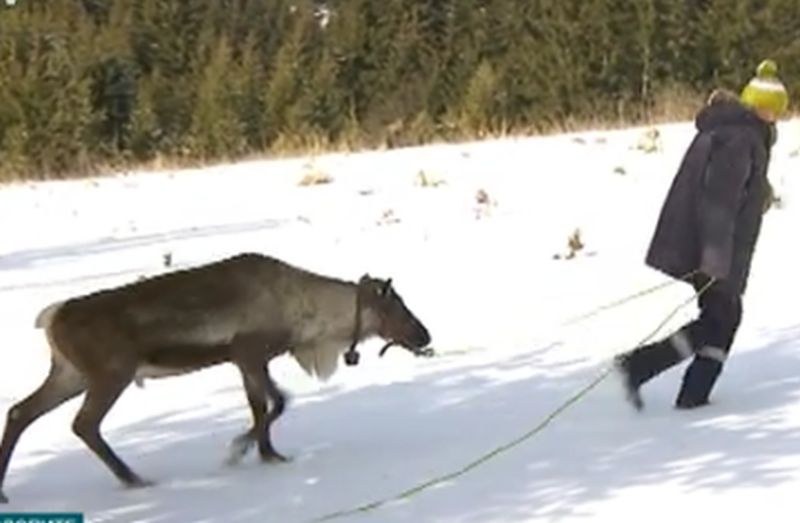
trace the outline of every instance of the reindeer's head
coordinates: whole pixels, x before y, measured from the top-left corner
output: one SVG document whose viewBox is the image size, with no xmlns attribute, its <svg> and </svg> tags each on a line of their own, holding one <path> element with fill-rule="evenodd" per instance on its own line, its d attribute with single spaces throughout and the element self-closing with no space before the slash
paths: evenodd
<svg viewBox="0 0 800 523">
<path fill-rule="evenodd" d="M 429 332 L 419 319 L 408 309 L 400 296 L 392 286 L 391 279 L 383 280 L 364 275 L 359 282 L 359 289 L 362 308 L 371 312 L 377 319 L 377 334 L 388 342 L 381 351 L 381 356 L 392 345 L 399 345 L 418 355 L 429 353 L 424 350 L 432 341 Z"/>
</svg>

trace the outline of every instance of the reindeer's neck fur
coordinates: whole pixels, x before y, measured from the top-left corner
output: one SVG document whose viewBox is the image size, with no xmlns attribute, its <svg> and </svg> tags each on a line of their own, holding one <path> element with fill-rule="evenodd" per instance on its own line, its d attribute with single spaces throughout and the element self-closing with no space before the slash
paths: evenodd
<svg viewBox="0 0 800 523">
<path fill-rule="evenodd" d="M 339 359 L 353 342 L 356 313 L 358 286 L 354 283 L 328 280 L 323 282 L 310 279 L 297 292 L 287 293 L 290 303 L 287 312 L 291 315 L 290 322 L 298 327 L 290 349 L 292 354 L 307 373 L 324 381 L 330 378 L 337 368 Z M 360 328 L 358 334 L 358 342 L 377 334 L 378 320 L 374 313 L 362 304 L 360 311 Z"/>
</svg>

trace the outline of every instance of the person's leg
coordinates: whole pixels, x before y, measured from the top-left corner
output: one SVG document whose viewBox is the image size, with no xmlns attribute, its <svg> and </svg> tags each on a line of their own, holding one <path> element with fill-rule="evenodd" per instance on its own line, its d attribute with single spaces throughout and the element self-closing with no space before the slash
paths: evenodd
<svg viewBox="0 0 800 523">
<path fill-rule="evenodd" d="M 653 378 L 689 357 L 693 354 L 691 345 L 684 331 L 686 327 L 666 338 L 619 355 L 615 359 L 615 364 L 622 375 L 628 399 L 638 410 L 644 406 L 639 392 L 640 387 Z"/>
<path fill-rule="evenodd" d="M 667 338 L 643 346 L 619 355 L 615 359 L 615 364 L 618 370 L 622 375 L 628 399 L 638 410 L 644 406 L 639 391 L 640 387 L 653 378 L 695 354 L 696 348 L 703 345 L 703 321 L 699 318 L 687 324 Z M 708 280 L 701 277 L 695 278 L 690 282 L 697 293 L 703 290 Z M 699 298 L 701 311 L 702 311 L 703 295 Z"/>
<path fill-rule="evenodd" d="M 679 408 L 694 408 L 708 403 L 710 394 L 721 372 L 739 326 L 742 314 L 742 304 L 740 295 L 722 286 L 713 285 L 701 299 L 701 313 L 698 323 L 697 341 L 695 357 L 685 372 L 675 405 Z"/>
</svg>

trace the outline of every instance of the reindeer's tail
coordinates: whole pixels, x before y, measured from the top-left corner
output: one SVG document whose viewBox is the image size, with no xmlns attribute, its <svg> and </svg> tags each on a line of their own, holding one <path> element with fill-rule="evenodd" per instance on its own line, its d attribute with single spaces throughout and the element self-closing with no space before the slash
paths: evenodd
<svg viewBox="0 0 800 523">
<path fill-rule="evenodd" d="M 48 329 L 51 324 L 53 319 L 55 315 L 64 303 L 63 301 L 59 301 L 49 305 L 40 311 L 36 318 L 35 323 L 35 328 L 41 328 Z"/>
<path fill-rule="evenodd" d="M 64 303 L 62 300 L 49 305 L 40 311 L 35 320 L 35 328 L 40 329 L 44 329 L 46 338 L 55 362 L 58 360 L 64 360 L 51 333 L 51 327 L 56 315 Z"/>
<path fill-rule="evenodd" d="M 49 379 L 68 380 L 67 383 L 82 383 L 83 378 L 77 368 L 63 354 L 53 336 L 52 327 L 57 315 L 66 301 L 60 301 L 51 304 L 40 311 L 35 320 L 35 328 L 44 329 L 46 338 L 50 349 L 52 366 Z"/>
</svg>

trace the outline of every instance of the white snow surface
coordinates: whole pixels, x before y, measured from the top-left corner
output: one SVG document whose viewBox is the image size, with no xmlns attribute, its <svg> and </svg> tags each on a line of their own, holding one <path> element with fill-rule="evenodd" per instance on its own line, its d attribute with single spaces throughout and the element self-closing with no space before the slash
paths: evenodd
<svg viewBox="0 0 800 523">
<path fill-rule="evenodd" d="M 102 424 L 108 442 L 134 470 L 157 485 L 126 491 L 70 430 L 81 399 L 72 400 L 31 425 L 17 446 L 3 490 L 10 500 L 0 511 L 78 511 L 94 522 L 303 522 L 385 499 L 388 503 L 332 521 L 479 523 L 547 522 L 746 521 L 795 522 L 800 512 L 800 326 L 797 233 L 800 222 L 800 121 L 782 121 L 769 176 L 783 202 L 766 216 L 744 304 L 744 318 L 729 361 L 707 407 L 686 413 L 672 408 L 684 366 L 674 368 L 644 387 L 645 410 L 637 414 L 624 401 L 620 385 L 613 373 L 538 432 L 467 471 L 396 501 L 397 494 L 455 471 L 528 433 L 607 368 L 613 354 L 635 346 L 694 291 L 680 282 L 573 324 L 566 321 L 669 279 L 644 265 L 644 256 L 662 201 L 695 128 L 687 122 L 658 126 L 662 148 L 649 154 L 635 147 L 647 128 L 578 133 L 240 163 L 179 172 L 128 173 L 88 180 L 16 184 L 0 188 L 0 411 L 4 412 L 40 384 L 50 363 L 46 340 L 33 325 L 37 312 L 54 301 L 247 251 L 264 253 L 316 272 L 356 281 L 363 273 L 392 278 L 399 293 L 431 332 L 437 358 L 416 358 L 398 347 L 378 358 L 378 340 L 362 346 L 361 365 L 340 368 L 329 382 L 315 382 L 288 356 L 272 361 L 273 375 L 292 399 L 273 431 L 274 445 L 292 459 L 286 464 L 262 464 L 253 453 L 237 466 L 224 465 L 230 440 L 250 426 L 250 416 L 238 373 L 230 364 L 128 388 Z M 694 304 L 684 307 L 658 334 L 664 336 L 697 314 Z M 572 259 L 555 259 L 567 253 L 567 238 L 577 228 L 585 247 Z M 300 187 L 299 180 L 311 171 L 330 175 L 331 183 Z M 420 186 L 420 173 L 439 186 Z M 163 267 L 168 252 L 174 267 Z M 482 189 L 489 203 L 477 201 Z"/>
</svg>

